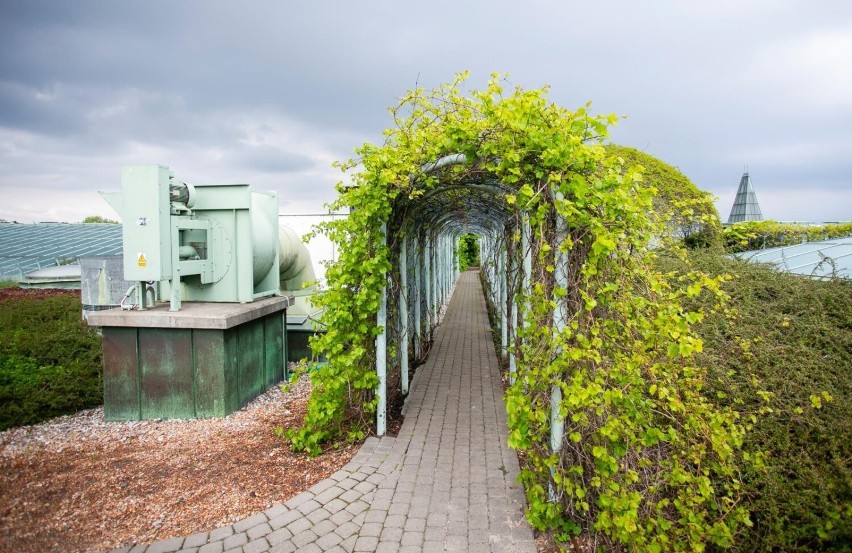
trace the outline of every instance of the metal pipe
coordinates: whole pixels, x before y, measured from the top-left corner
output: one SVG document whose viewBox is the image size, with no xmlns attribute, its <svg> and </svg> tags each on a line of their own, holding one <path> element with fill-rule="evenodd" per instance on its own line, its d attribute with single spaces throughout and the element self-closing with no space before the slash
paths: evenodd
<svg viewBox="0 0 852 553">
<path fill-rule="evenodd" d="M 507 356 L 508 339 L 507 294 L 507 270 L 506 266 L 507 260 L 507 253 L 505 248 L 501 248 L 500 253 L 500 273 L 499 277 L 500 283 L 500 289 L 499 306 L 501 318 L 501 353 L 503 358 Z"/>
<path fill-rule="evenodd" d="M 385 284 L 382 289 L 379 310 L 377 316 L 377 326 L 381 329 L 375 340 L 376 354 L 376 370 L 379 382 L 378 381 L 376 393 L 378 400 L 376 415 L 376 430 L 377 436 L 383 436 L 386 431 L 386 411 L 387 389 L 387 320 L 387 285 Z M 382 241 L 382 245 L 385 246 L 387 241 L 386 232 L 386 224 L 382 223 L 381 227 Z"/>
<path fill-rule="evenodd" d="M 414 263 L 414 295 L 415 293 L 414 310 L 415 340 L 414 345 L 414 353 L 417 360 L 421 360 L 421 303 L 422 299 L 421 286 L 422 281 L 421 278 L 422 246 L 418 239 L 415 243 L 415 253 L 416 257 Z"/>
<path fill-rule="evenodd" d="M 556 213 L 556 246 L 554 250 L 554 266 L 555 288 L 567 288 L 568 282 L 568 256 L 561 246 L 567 235 L 567 224 L 563 216 Z M 557 453 L 561 452 L 564 433 L 564 419 L 561 415 L 562 390 L 557 381 L 552 385 L 550 407 L 550 445 L 552 453 Z M 553 330 L 556 335 L 561 334 L 565 327 L 567 317 L 564 298 L 557 298 L 553 314 Z M 556 500 L 556 495 L 553 477 L 555 469 L 551 467 L 551 480 L 549 484 L 549 498 L 552 502 Z M 557 193 L 555 197 L 557 202 L 565 198 L 561 193 Z M 557 356 L 562 351 L 556 351 Z"/>
<path fill-rule="evenodd" d="M 399 347 L 400 351 L 401 389 L 403 394 L 407 394 L 409 389 L 408 372 L 408 282 L 407 255 L 407 249 L 408 241 L 407 237 L 403 237 L 399 259 L 399 267 L 401 286 L 401 291 L 399 299 L 400 327 Z"/>
</svg>

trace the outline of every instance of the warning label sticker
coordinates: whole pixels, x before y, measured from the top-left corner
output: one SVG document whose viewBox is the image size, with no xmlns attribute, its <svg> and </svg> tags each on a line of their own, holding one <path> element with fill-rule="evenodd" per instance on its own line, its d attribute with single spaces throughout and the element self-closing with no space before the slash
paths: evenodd
<svg viewBox="0 0 852 553">
<path fill-rule="evenodd" d="M 137 258 L 137 266 L 140 267 L 146 267 L 147 265 L 147 261 L 144 253 L 138 253 Z"/>
</svg>

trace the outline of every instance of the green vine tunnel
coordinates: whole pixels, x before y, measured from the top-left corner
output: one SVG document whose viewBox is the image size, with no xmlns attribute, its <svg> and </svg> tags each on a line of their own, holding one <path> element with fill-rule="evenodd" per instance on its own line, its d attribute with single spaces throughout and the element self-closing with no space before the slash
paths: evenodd
<svg viewBox="0 0 852 553">
<path fill-rule="evenodd" d="M 458 276 L 457 249 L 460 236 L 470 233 L 479 237 L 481 275 L 499 334 L 499 350 L 508 366 L 510 384 L 505 395 L 511 447 L 525 452 L 527 462 L 520 476 L 528 497 L 528 518 L 538 529 L 557 528 L 566 535 L 589 530 L 611 542 L 655 550 L 698 550 L 705 541 L 728 547 L 747 518 L 737 473 L 744 430 L 733 410 L 718 407 L 701 392 L 705 369 L 693 363 L 702 343 L 691 328 L 704 314 L 687 310 L 685 300 L 706 292 L 723 305 L 722 280 L 697 271 L 663 276 L 653 268 L 655 250 L 669 243 L 668 208 L 658 214 L 653 206 L 657 179 L 643 185 L 642 170 L 601 145 L 615 116 L 591 117 L 584 107 L 572 113 L 546 101 L 544 90 L 517 90 L 507 97 L 495 77 L 486 91 L 473 91 L 468 99 L 458 90 L 464 77 L 435 91 L 414 90 L 401 100 L 383 146 L 366 144 L 355 150 L 358 157 L 338 165 L 345 172 L 356 170 L 351 186 L 339 185 L 340 197 L 330 208 L 351 208 L 349 218 L 324 224 L 317 230 L 341 245 L 339 259 L 326 270 L 328 288 L 316 298 L 326 331 L 312 340 L 314 350 L 330 359 L 326 369 L 312 373 L 313 390 L 304 425 L 287 433 L 295 449 L 319 453 L 324 442 L 362 437 L 375 416 L 376 434 L 386 433 L 389 368 L 405 394 L 408 390 L 409 355 L 422 362 Z"/>
<path fill-rule="evenodd" d="M 420 198 L 399 202 L 385 227 L 385 237 L 396 237 L 387 244 L 395 261 L 389 288 L 384 289 L 377 324 L 384 330 L 376 339 L 376 371 L 379 377 L 376 431 L 381 437 L 386 431 L 386 415 L 388 344 L 396 344 L 403 394 L 408 392 L 409 349 L 413 349 L 415 360 L 423 361 L 433 328 L 440 323 L 443 309 L 449 301 L 458 275 L 457 250 L 460 237 L 472 233 L 479 237 L 481 263 L 491 303 L 499 313 L 501 356 L 508 359 L 511 380 L 514 376 L 517 360 L 508 347 L 517 339 L 512 323 L 519 320 L 520 309 L 515 292 L 516 287 L 530 285 L 532 264 L 529 226 L 523 222 L 523 214 L 508 203 L 505 196 L 513 191 L 499 183 L 479 167 L 469 165 L 463 153 L 443 157 L 423 167 L 423 173 L 437 177 L 438 183 Z M 558 449 L 563 435 L 557 408 L 562 396 L 558 387 L 554 387 L 551 418 L 553 451 Z M 388 297 L 398 298 L 396 305 L 387 305 Z M 553 324 L 564 323 L 564 317 L 556 316 Z M 512 241 L 519 228 L 521 241 Z"/>
</svg>

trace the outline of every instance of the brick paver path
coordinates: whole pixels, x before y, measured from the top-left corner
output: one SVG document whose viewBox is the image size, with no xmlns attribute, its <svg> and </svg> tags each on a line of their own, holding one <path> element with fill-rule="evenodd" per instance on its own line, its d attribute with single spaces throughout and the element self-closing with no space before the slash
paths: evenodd
<svg viewBox="0 0 852 553">
<path fill-rule="evenodd" d="M 327 551 L 340 552 L 412 552 L 429 551 L 536 552 L 531 530 L 523 516 L 525 501 L 522 488 L 516 481 L 519 469 L 516 454 L 507 448 L 507 425 L 499 373 L 478 273 L 468 271 L 461 276 L 426 363 L 417 370 L 405 408 L 405 421 L 397 437 L 369 438 L 351 462 L 335 474 L 292 499 L 242 521 L 208 532 L 117 550 L 148 553 L 180 551 L 186 553 Z"/>
</svg>

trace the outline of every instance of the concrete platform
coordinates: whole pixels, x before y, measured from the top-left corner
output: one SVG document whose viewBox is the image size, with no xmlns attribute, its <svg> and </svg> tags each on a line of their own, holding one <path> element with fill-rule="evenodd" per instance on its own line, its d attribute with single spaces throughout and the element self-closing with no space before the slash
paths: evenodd
<svg viewBox="0 0 852 553">
<path fill-rule="evenodd" d="M 291 307 L 295 301 L 293 296 L 275 296 L 248 303 L 184 302 L 180 311 L 175 312 L 169 311 L 169 305 L 166 301 L 146 310 L 133 310 L 113 309 L 95 312 L 89 315 L 88 321 L 91 326 L 110 327 L 159 328 L 206 329 L 225 330 Z"/>
</svg>

